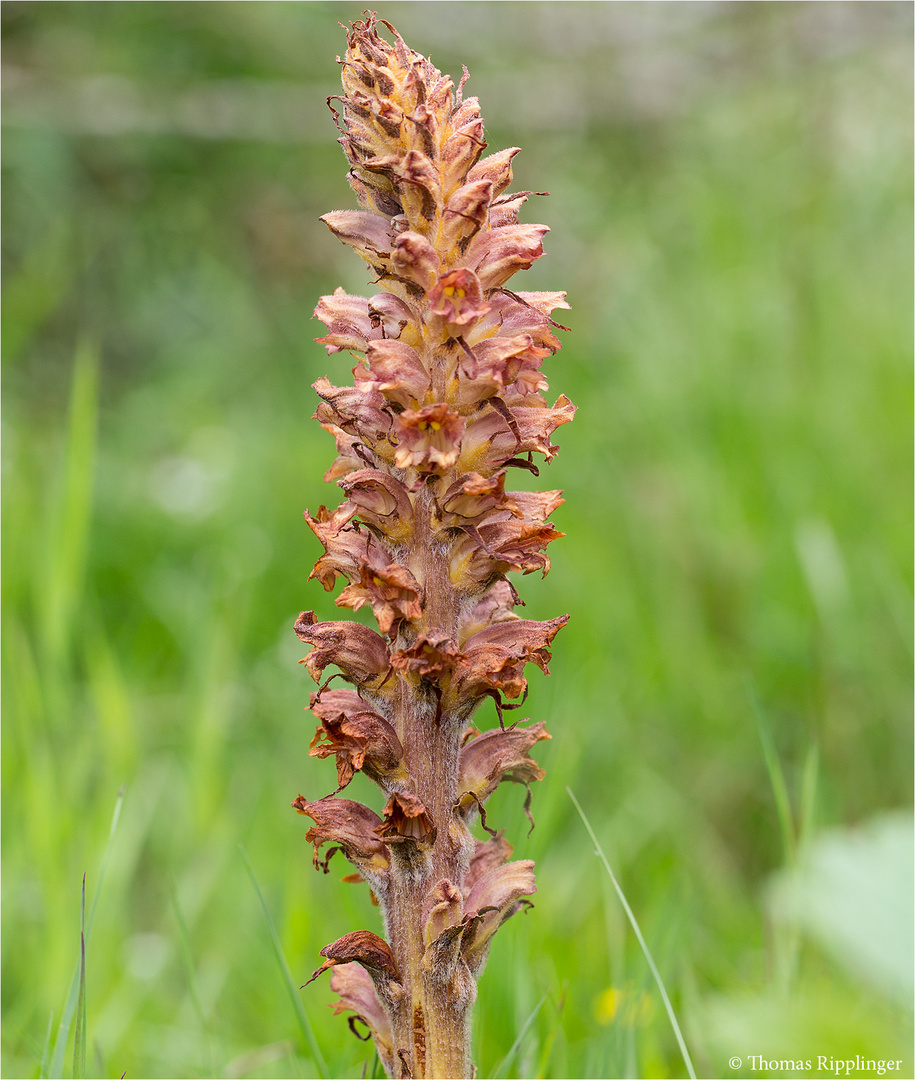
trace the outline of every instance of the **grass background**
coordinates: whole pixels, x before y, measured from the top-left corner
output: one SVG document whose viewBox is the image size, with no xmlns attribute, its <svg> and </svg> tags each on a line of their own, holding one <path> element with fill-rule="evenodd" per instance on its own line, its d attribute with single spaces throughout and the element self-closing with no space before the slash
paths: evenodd
<svg viewBox="0 0 915 1080">
<path fill-rule="evenodd" d="M 379 12 L 448 73 L 469 65 L 492 149 L 521 144 L 515 186 L 552 192 L 526 215 L 551 225 L 544 258 L 519 287 L 568 289 L 572 330 L 547 374 L 580 408 L 542 482 L 566 491 L 551 576 L 519 583 L 531 618 L 571 612 L 547 681 L 535 673 L 525 715 L 548 721 L 554 739 L 537 750 L 548 776 L 535 792 L 536 830 L 527 838 L 520 790 L 497 792 L 489 817 L 539 869 L 536 909 L 501 930 L 480 988 L 474 1040 L 480 1077 L 684 1076 L 684 1065 L 645 962 L 565 788 L 573 788 L 633 906 L 671 994 L 700 1075 L 765 1075 L 750 1059 L 865 1058 L 904 1059 L 899 1075 L 911 1075 L 910 403 L 911 6 L 901 3 L 390 3 Z M 291 798 L 332 790 L 332 767 L 306 756 L 314 724 L 302 710 L 311 688 L 290 623 L 303 606 L 333 618 L 332 598 L 306 579 L 319 548 L 298 515 L 338 496 L 320 482 L 333 448 L 311 417 L 314 379 L 347 371 L 316 344 L 311 311 L 321 292 L 366 289 L 362 263 L 327 234 L 317 215 L 354 204 L 324 97 L 337 91 L 343 22 L 361 15 L 353 3 L 4 3 L 4 373 L 3 1076 L 356 1077 L 378 1065 L 330 1011 L 326 980 L 298 994 L 317 1044 L 291 1003 L 242 845 L 297 985 L 317 966 L 319 948 L 349 930 L 378 927 L 365 890 L 314 873 Z M 66 1008 L 79 952 L 81 878 L 93 918 L 86 948 L 86 1066 Z"/>
</svg>

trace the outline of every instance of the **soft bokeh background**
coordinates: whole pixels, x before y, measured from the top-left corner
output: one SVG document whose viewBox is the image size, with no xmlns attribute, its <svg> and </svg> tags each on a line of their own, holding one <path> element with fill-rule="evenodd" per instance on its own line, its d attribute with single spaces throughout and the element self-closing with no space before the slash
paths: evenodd
<svg viewBox="0 0 915 1080">
<path fill-rule="evenodd" d="M 515 186 L 551 191 L 526 217 L 551 224 L 547 253 L 520 287 L 568 289 L 572 331 L 547 374 L 580 408 L 543 483 L 566 490 L 551 576 L 519 582 L 532 618 L 571 612 L 547 681 L 534 672 L 525 714 L 550 724 L 529 838 L 518 788 L 494 796 L 491 819 L 539 869 L 537 908 L 501 930 L 480 990 L 475 1035 L 480 1077 L 683 1076 L 685 1068 L 646 963 L 566 790 L 578 797 L 643 927 L 701 1075 L 765 1075 L 750 1059 L 852 1057 L 904 1059 L 899 1074 L 911 1076 L 910 370 L 911 6 L 906 3 L 390 3 L 379 12 L 448 73 L 469 66 L 492 148 L 521 144 Z M 320 293 L 366 288 L 364 265 L 315 219 L 353 203 L 325 97 L 337 90 L 343 23 L 361 15 L 355 3 L 7 3 L 4 22 L 4 793 L 3 1076 L 73 1075 L 72 982 L 78 959 L 82 873 L 94 915 L 87 943 L 87 1075 L 106 1077 L 358 1077 L 378 1063 L 330 1012 L 326 980 L 298 993 L 319 1050 L 292 1004 L 243 848 L 297 985 L 316 967 L 325 942 L 378 921 L 365 889 L 315 874 L 291 797 L 331 791 L 333 767 L 306 756 L 315 723 L 302 710 L 311 688 L 290 624 L 301 607 L 337 611 L 308 573 L 320 550 L 299 515 L 339 496 L 320 481 L 333 447 L 311 417 L 314 378 L 345 375 L 346 363 L 313 343 L 312 309 Z"/>
</svg>

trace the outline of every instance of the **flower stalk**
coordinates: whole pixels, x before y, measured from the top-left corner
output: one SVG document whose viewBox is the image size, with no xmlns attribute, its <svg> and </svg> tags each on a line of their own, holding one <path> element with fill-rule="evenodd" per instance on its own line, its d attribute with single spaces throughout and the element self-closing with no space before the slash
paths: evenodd
<svg viewBox="0 0 915 1080">
<path fill-rule="evenodd" d="M 329 592 L 344 578 L 337 606 L 372 610 L 379 632 L 352 621 L 317 622 L 313 612 L 302 612 L 294 630 L 312 649 L 303 662 L 319 687 L 310 702 L 319 724 L 309 754 L 336 758 L 337 790 L 313 802 L 299 795 L 292 806 L 310 819 L 315 867 L 327 872 L 332 855 L 341 851 L 380 906 L 385 938 L 361 929 L 323 948 L 325 962 L 311 978 L 330 968 L 337 1006 L 366 1025 L 390 1077 L 471 1077 L 469 1018 L 494 932 L 536 892 L 532 861 L 511 859 L 512 847 L 486 820 L 484 804 L 501 781 L 528 785 L 544 775 L 528 752 L 548 736 L 543 723 L 506 725 L 503 714 L 527 694 L 525 666 L 531 662 L 547 673 L 552 640 L 569 616 L 541 622 L 519 617 L 513 609 L 522 602 L 507 575 L 549 571 L 546 546 L 561 535 L 547 519 L 562 501 L 561 492 L 506 491 L 510 469 L 539 473 L 533 456 L 553 457 L 552 432 L 573 418 L 574 406 L 563 396 L 550 406 L 540 364 L 560 347 L 551 311 L 568 306 L 562 292 L 514 292 L 506 282 L 541 256 L 546 226 L 518 223 L 518 212 L 533 192 L 508 193 L 516 147 L 487 156 L 479 102 L 452 81 L 405 44 L 394 28 L 370 16 L 352 25 L 342 66 L 343 95 L 329 100 L 361 209 L 329 213 L 321 220 L 367 262 L 379 291 L 369 299 L 337 291 L 321 298 L 315 313 L 328 330 L 320 340 L 330 354 L 350 353 L 358 360 L 350 387 L 319 378 L 317 420 L 335 438 L 338 456 L 324 478 L 341 486 L 344 502 L 305 518 L 325 549 L 312 573 Z M 359 770 L 380 788 L 385 801 L 382 814 L 340 795 Z M 494 700 L 500 726 L 481 734 L 470 721 L 485 699 Z M 476 840 L 470 828 L 479 821 L 489 838 Z M 340 676 L 349 687 L 329 685 Z"/>
</svg>

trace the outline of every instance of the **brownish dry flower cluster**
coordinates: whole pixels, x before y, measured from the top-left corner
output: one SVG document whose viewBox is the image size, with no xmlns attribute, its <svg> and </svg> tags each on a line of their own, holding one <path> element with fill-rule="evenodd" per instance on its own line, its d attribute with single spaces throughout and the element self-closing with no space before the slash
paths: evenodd
<svg viewBox="0 0 915 1080">
<path fill-rule="evenodd" d="M 328 678 L 310 701 L 319 723 L 310 754 L 336 758 L 338 791 L 314 802 L 299 796 L 292 805 L 315 822 L 307 834 L 320 869 L 340 850 L 369 885 L 382 913 L 386 940 L 368 931 L 351 932 L 322 950 L 339 1003 L 367 1025 L 389 1076 L 470 1077 L 469 1014 L 494 932 L 536 892 L 532 861 L 509 861 L 513 848 L 487 826 L 483 804 L 503 779 L 526 785 L 544 775 L 528 751 L 548 736 L 543 724 L 504 726 L 503 710 L 526 693 L 525 665 L 532 662 L 547 673 L 551 642 L 568 615 L 540 623 L 514 613 L 520 599 L 507 574 L 548 570 L 547 544 L 561 535 L 547 519 L 562 501 L 560 492 L 506 491 L 509 468 L 537 471 L 532 455 L 554 456 L 554 429 L 572 419 L 574 407 L 564 396 L 550 406 L 540 364 L 559 348 L 551 311 L 568 306 L 561 292 L 513 292 L 508 280 L 541 256 L 545 226 L 518 223 L 519 211 L 532 192 L 508 193 L 516 147 L 482 157 L 486 145 L 478 100 L 454 85 L 385 23 L 394 41 L 386 40 L 374 15 L 352 27 L 342 65 L 343 94 L 334 113 L 361 210 L 333 212 L 322 218 L 336 236 L 364 257 L 380 290 L 369 299 L 337 291 L 317 304 L 327 352 L 357 354 L 352 387 L 318 379 L 318 421 L 336 440 L 338 456 L 325 477 L 341 486 L 346 500 L 333 512 L 323 507 L 306 519 L 325 549 L 312 574 L 330 591 L 340 576 L 348 582 L 335 603 L 356 611 L 370 605 L 380 632 L 351 621 L 316 622 L 313 611 L 300 615 L 295 632 L 313 648 L 304 662 L 318 684 L 333 665 L 352 688 L 328 690 Z M 337 796 L 361 770 L 386 796 L 382 817 L 358 802 Z M 482 734 L 468 724 L 486 697 L 495 701 L 500 727 Z M 479 817 L 491 838 L 476 840 L 469 828 Z"/>
</svg>

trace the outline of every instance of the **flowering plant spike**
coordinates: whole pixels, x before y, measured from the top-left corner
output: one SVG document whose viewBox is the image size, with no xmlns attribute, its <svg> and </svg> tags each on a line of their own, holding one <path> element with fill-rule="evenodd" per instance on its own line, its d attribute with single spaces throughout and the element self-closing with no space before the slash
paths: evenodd
<svg viewBox="0 0 915 1080">
<path fill-rule="evenodd" d="M 319 724 L 309 754 L 335 758 L 338 787 L 315 802 L 298 795 L 292 806 L 314 821 L 305 838 L 314 844 L 314 865 L 324 870 L 340 850 L 380 905 L 385 939 L 365 929 L 349 933 L 321 950 L 335 991 L 337 1012 L 348 1010 L 368 1027 L 387 1074 L 398 1077 L 470 1077 L 469 1016 L 493 934 L 536 891 L 532 861 L 511 861 L 512 847 L 486 820 L 484 803 L 502 780 L 528 785 L 544 775 L 528 752 L 548 735 L 542 723 L 505 725 L 504 712 L 526 694 L 525 664 L 533 663 L 547 673 L 552 640 L 569 616 L 542 622 L 519 617 L 513 609 L 522 602 L 507 575 L 549 571 L 547 544 L 561 535 L 546 518 L 562 503 L 561 492 L 506 491 L 510 469 L 539 473 L 533 455 L 552 458 L 554 429 L 572 419 L 574 407 L 564 395 L 549 405 L 541 363 L 559 348 L 552 311 L 567 306 L 562 292 L 515 292 L 507 282 L 541 256 L 546 226 L 518 223 L 519 210 L 533 192 L 508 193 L 516 147 L 483 156 L 486 145 L 478 100 L 457 87 L 385 23 L 394 43 L 383 36 L 374 13 L 351 26 L 342 68 L 343 96 L 329 99 L 361 209 L 330 212 L 321 220 L 369 264 L 378 291 L 368 299 L 338 290 L 321 298 L 315 313 L 328 329 L 320 341 L 330 354 L 354 354 L 353 386 L 317 380 L 317 420 L 335 438 L 338 456 L 324 478 L 339 484 L 346 498 L 335 511 L 322 507 L 305 518 L 325 549 L 312 574 L 330 591 L 339 576 L 348 581 L 335 603 L 355 610 L 371 607 L 379 632 L 352 621 L 318 622 L 312 611 L 300 614 L 294 630 L 312 649 L 303 662 L 319 687 L 310 704 Z M 359 770 L 382 789 L 383 814 L 340 795 Z M 500 726 L 482 734 L 469 723 L 483 700 L 494 700 Z M 329 666 L 349 685 L 330 689 Z M 478 820 L 490 838 L 475 839 L 469 828 Z"/>
</svg>

